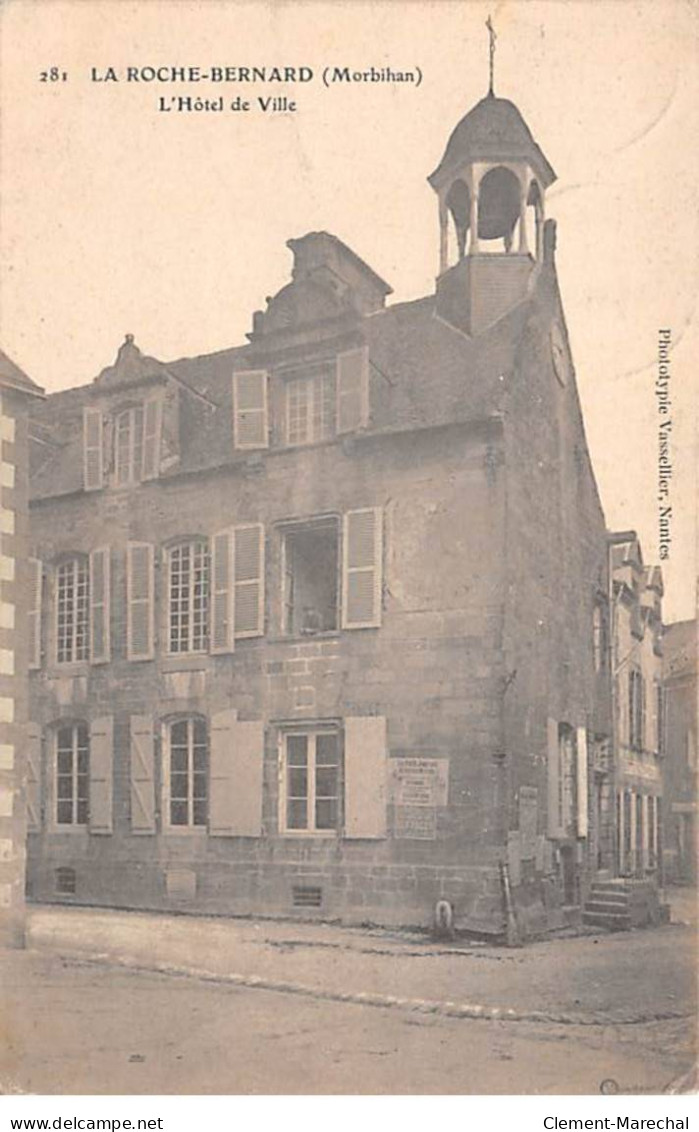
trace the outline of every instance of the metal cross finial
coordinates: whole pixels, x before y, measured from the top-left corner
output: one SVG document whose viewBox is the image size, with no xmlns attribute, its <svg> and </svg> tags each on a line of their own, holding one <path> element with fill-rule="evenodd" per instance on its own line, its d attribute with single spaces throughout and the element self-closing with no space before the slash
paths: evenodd
<svg viewBox="0 0 699 1132">
<path fill-rule="evenodd" d="M 496 34 L 492 22 L 492 18 L 489 14 L 486 24 L 489 34 L 489 95 L 494 96 L 494 65 Z"/>
</svg>

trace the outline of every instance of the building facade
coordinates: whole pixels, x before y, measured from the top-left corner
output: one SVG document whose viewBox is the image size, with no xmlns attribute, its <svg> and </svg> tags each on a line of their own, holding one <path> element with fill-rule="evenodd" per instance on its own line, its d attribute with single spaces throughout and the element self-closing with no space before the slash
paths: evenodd
<svg viewBox="0 0 699 1132">
<path fill-rule="evenodd" d="M 662 878 L 664 744 L 663 641 L 662 610 L 663 583 L 660 568 L 644 566 L 640 543 L 634 531 L 610 534 L 610 549 L 613 595 L 613 663 L 615 722 L 616 788 L 616 849 L 617 871 L 620 876 Z"/>
<path fill-rule="evenodd" d="M 54 395 L 36 413 L 30 532 L 35 599 L 30 620 L 31 700 L 30 893 L 35 899 L 253 914 L 336 917 L 355 922 L 429 924 L 438 901 L 446 901 L 457 926 L 486 934 L 503 932 L 508 911 L 502 882 L 506 872 L 522 933 L 561 926 L 579 908 L 596 870 L 611 864 L 613 815 L 608 753 L 612 727 L 607 650 L 598 643 L 610 616 L 606 527 L 589 458 L 555 267 L 555 224 L 545 220 L 544 196 L 555 175 L 514 104 L 489 95 L 458 123 L 430 183 L 438 198 L 440 270 L 435 293 L 414 302 L 386 305 L 390 287 L 339 239 L 321 231 L 291 241 L 292 279 L 254 317 L 247 345 L 167 364 L 142 354 L 130 335 L 93 384 Z"/>
<path fill-rule="evenodd" d="M 0 943 L 6 946 L 22 946 L 24 939 L 26 836 L 25 805 L 27 693 L 26 618 L 30 600 L 26 567 L 28 527 L 28 455 L 27 422 L 29 402 L 41 397 L 41 390 L 0 350 Z"/>
<path fill-rule="evenodd" d="M 699 711 L 699 698 L 697 654 L 697 623 L 696 619 L 669 624 L 665 627 L 663 649 L 663 676 L 665 700 L 664 721 L 664 830 L 663 858 L 665 880 L 670 883 L 695 884 L 697 879 L 697 772 L 697 722 Z"/>
</svg>

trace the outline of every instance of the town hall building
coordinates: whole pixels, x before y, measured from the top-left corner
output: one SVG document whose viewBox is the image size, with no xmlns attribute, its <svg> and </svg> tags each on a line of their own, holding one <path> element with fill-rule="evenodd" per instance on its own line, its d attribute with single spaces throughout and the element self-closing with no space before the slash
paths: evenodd
<svg viewBox="0 0 699 1132">
<path fill-rule="evenodd" d="M 555 265 L 556 229 L 544 202 L 556 175 L 515 105 L 490 93 L 458 123 L 429 182 L 435 193 L 439 271 L 434 294 L 391 306 L 389 285 L 340 239 L 324 231 L 290 240 L 291 280 L 253 316 L 248 342 L 213 354 L 165 363 L 143 353 L 130 334 L 93 383 L 55 394 L 34 408 L 31 520 L 29 891 L 33 899 L 125 907 L 331 918 L 358 923 L 430 925 L 437 907 L 462 930 L 499 935 L 513 915 L 522 934 L 559 927 L 577 916 L 596 873 L 614 865 L 614 795 L 606 759 L 612 727 L 606 638 L 610 591 L 605 523 L 588 450 Z"/>
</svg>

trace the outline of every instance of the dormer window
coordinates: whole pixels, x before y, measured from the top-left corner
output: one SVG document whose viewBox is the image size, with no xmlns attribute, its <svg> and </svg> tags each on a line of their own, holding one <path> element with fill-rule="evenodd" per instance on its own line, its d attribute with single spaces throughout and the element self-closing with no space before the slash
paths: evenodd
<svg viewBox="0 0 699 1132">
<path fill-rule="evenodd" d="M 142 402 L 119 407 L 105 414 L 101 408 L 89 407 L 84 408 L 84 490 L 99 490 L 106 486 L 110 463 L 113 468 L 112 484 L 123 487 L 158 477 L 160 470 L 162 399 L 150 398 Z M 109 458 L 108 441 L 110 423 L 113 440 L 113 459 Z"/>
<path fill-rule="evenodd" d="M 143 439 L 144 417 L 143 405 L 139 405 L 123 410 L 116 416 L 114 428 L 115 458 L 115 475 L 117 487 L 138 482 L 141 478 L 143 455 Z"/>
<path fill-rule="evenodd" d="M 313 376 L 291 379 L 287 385 L 287 444 L 292 445 L 303 445 L 329 439 L 335 436 L 337 430 L 336 407 L 336 372 L 318 374 Z"/>
</svg>

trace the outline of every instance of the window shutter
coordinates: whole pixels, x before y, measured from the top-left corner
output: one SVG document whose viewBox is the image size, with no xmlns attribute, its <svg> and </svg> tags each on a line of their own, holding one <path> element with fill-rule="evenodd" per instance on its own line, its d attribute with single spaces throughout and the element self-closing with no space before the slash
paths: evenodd
<svg viewBox="0 0 699 1132">
<path fill-rule="evenodd" d="M 96 664 L 108 662 L 110 657 L 110 547 L 96 549 L 90 555 L 90 655 L 91 663 Z"/>
<path fill-rule="evenodd" d="M 84 474 L 84 487 L 86 491 L 97 490 L 103 488 L 103 474 L 104 470 L 102 424 L 102 412 L 98 409 L 85 407 L 83 411 L 83 452 Z"/>
<path fill-rule="evenodd" d="M 234 375 L 233 406 L 234 416 L 234 446 L 239 449 L 268 448 L 267 370 L 237 371 Z"/>
<path fill-rule="evenodd" d="M 235 528 L 235 553 L 234 568 L 235 588 L 234 617 L 235 635 L 239 637 L 252 637 L 264 634 L 264 554 L 265 546 L 263 524 L 242 525 Z"/>
<path fill-rule="evenodd" d="M 148 660 L 153 658 L 154 652 L 154 548 L 150 543 L 128 543 L 127 552 L 127 656 L 129 660 Z"/>
<path fill-rule="evenodd" d="M 639 672 L 638 685 L 639 683 L 640 721 L 640 740 L 639 747 L 641 751 L 646 750 L 649 745 L 646 738 L 646 683 L 643 675 Z"/>
<path fill-rule="evenodd" d="M 366 425 L 368 418 L 368 352 L 364 347 L 339 354 L 337 360 L 337 427 L 339 433 L 353 431 Z"/>
<path fill-rule="evenodd" d="M 230 528 L 214 535 L 212 540 L 211 591 L 211 653 L 216 654 L 226 653 L 234 651 L 234 595 L 235 591 L 234 576 L 234 531 Z"/>
<path fill-rule="evenodd" d="M 30 558 L 28 562 L 30 599 L 28 633 L 28 668 L 37 669 L 41 667 L 41 651 L 42 639 L 41 635 L 42 619 L 42 563 L 39 559 Z"/>
<path fill-rule="evenodd" d="M 250 721 L 238 722 L 235 710 L 229 709 L 213 716 L 211 724 L 210 749 L 210 778 L 209 833 L 213 836 L 233 836 L 260 837 L 262 830 L 262 791 L 264 740 L 263 722 Z"/>
<path fill-rule="evenodd" d="M 103 717 L 92 721 L 90 729 L 89 780 L 89 822 L 90 832 L 94 834 L 111 834 L 113 830 L 112 817 L 113 773 L 113 717 Z"/>
<path fill-rule="evenodd" d="M 343 628 L 378 627 L 381 622 L 383 541 L 382 536 L 382 508 L 366 508 L 346 513 L 344 517 L 343 560 L 343 595 L 342 604 Z"/>
<path fill-rule="evenodd" d="M 152 719 L 148 716 L 130 716 L 130 787 L 131 809 L 131 833 L 136 834 L 155 834 L 154 740 Z"/>
<path fill-rule="evenodd" d="M 162 411 L 162 401 L 158 399 L 146 400 L 144 405 L 142 461 L 141 474 L 142 481 L 158 477 L 160 469 L 160 454 Z"/>
<path fill-rule="evenodd" d="M 547 722 L 547 777 L 548 781 L 547 828 L 548 837 L 552 839 L 558 839 L 562 837 L 561 776 L 561 766 L 559 742 L 559 730 L 557 721 L 549 718 Z"/>
<path fill-rule="evenodd" d="M 349 717 L 345 719 L 344 745 L 345 819 L 345 837 L 350 838 L 378 839 L 386 837 L 386 813 L 387 745 L 385 716 L 370 717 Z"/>
<path fill-rule="evenodd" d="M 577 789 L 577 833 L 579 838 L 586 838 L 588 834 L 588 760 L 587 733 L 585 727 L 578 727 L 576 734 L 576 767 Z"/>
<path fill-rule="evenodd" d="M 27 831 L 36 833 L 41 827 L 41 755 L 42 747 L 40 726 L 35 723 L 28 723 L 26 731 L 27 740 L 26 745 L 27 768 L 26 775 L 26 801 Z"/>
</svg>

